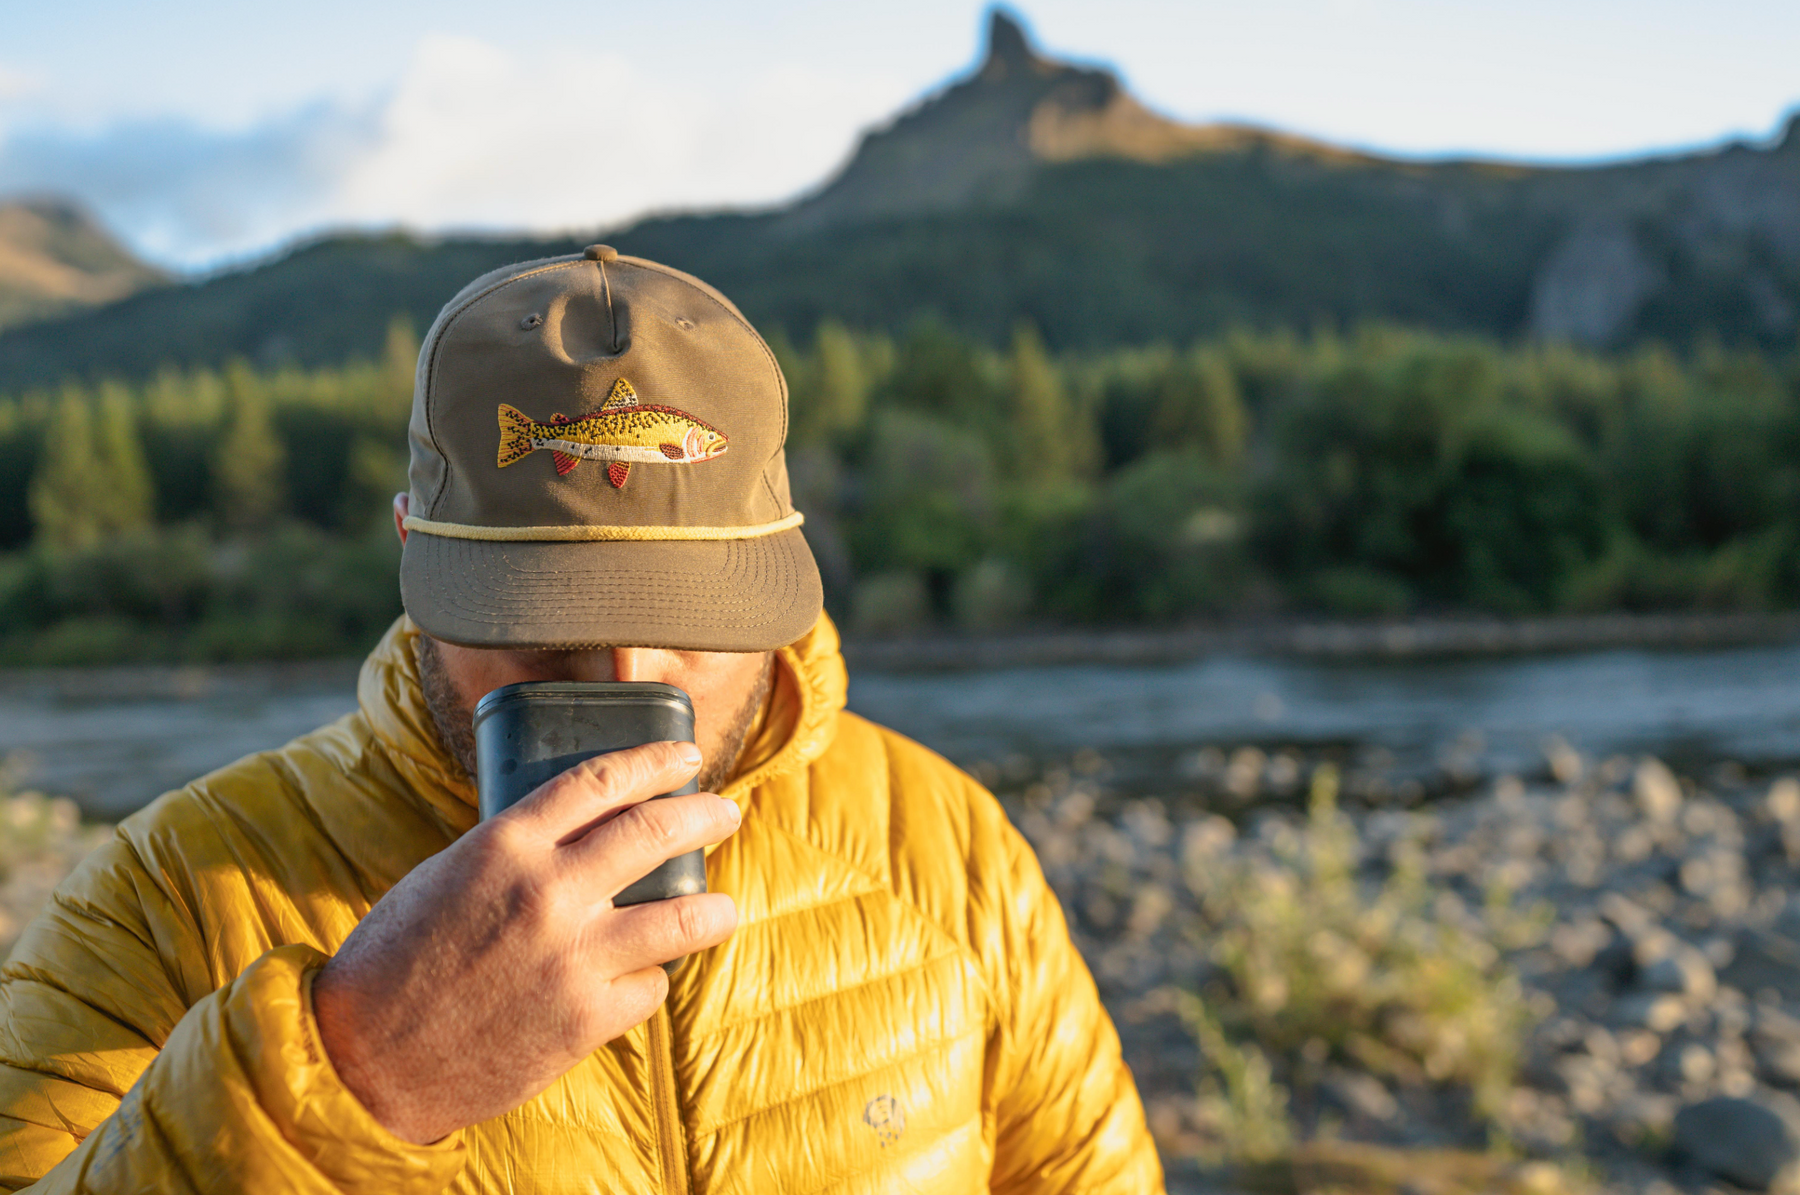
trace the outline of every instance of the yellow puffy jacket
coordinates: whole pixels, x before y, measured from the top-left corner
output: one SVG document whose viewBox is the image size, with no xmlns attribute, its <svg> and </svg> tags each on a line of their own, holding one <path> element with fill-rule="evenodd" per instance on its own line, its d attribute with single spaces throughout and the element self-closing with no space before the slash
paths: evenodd
<svg viewBox="0 0 1800 1195">
<path fill-rule="evenodd" d="M 1161 1171 L 1118 1040 L 1033 856 L 989 793 L 925 748 L 843 711 L 845 678 L 834 629 L 825 621 L 781 655 L 777 686 L 727 794 L 746 808 L 740 831 L 708 856 L 709 885 L 736 898 L 741 922 L 733 937 L 679 970 L 664 1008 L 513 1112 L 422 1148 L 392 1137 L 337 1080 L 309 1012 L 310 977 L 390 886 L 475 823 L 472 786 L 449 766 L 422 700 L 407 621 L 396 624 L 362 669 L 358 712 L 279 750 L 250 757 L 164 797 L 128 821 L 65 882 L 13 951 L 0 986 L 0 1188 L 53 1192 L 335 1192 L 404 1195 L 446 1192 L 1132 1192 L 1161 1190 Z"/>
</svg>

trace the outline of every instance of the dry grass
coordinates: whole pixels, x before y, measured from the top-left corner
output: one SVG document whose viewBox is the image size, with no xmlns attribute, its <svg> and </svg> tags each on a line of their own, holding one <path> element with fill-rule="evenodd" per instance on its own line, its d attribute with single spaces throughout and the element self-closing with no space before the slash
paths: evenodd
<svg viewBox="0 0 1800 1195">
<path fill-rule="evenodd" d="M 1523 1195 L 1575 1195 L 1589 1188 L 1584 1180 L 1546 1162 L 1520 1162 L 1498 1153 L 1451 1150 L 1396 1149 L 1346 1142 L 1317 1142 L 1304 1145 L 1277 1161 L 1240 1167 L 1233 1173 L 1233 1187 L 1260 1195 Z"/>
</svg>

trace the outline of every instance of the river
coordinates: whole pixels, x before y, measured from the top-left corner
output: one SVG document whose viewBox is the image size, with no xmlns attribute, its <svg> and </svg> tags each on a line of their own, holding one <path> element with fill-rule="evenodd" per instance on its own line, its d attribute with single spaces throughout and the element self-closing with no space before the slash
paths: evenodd
<svg viewBox="0 0 1800 1195">
<path fill-rule="evenodd" d="M 1604 651 L 1552 656 L 1339 664 L 1228 653 L 1163 666 L 1101 664 L 924 673 L 860 672 L 851 683 L 850 708 L 911 735 L 986 776 L 1009 761 L 1099 753 L 1128 788 L 1152 789 L 1175 778 L 1208 746 L 1376 754 L 1397 774 L 1424 774 L 1454 756 L 1465 775 L 1478 776 L 1543 771 L 1546 745 L 1558 738 L 1588 758 L 1653 753 L 1690 767 L 1730 759 L 1761 772 L 1800 763 L 1800 644 L 1705 651 Z M 72 795 L 90 815 L 117 819 L 166 790 L 251 751 L 271 747 L 354 709 L 354 662 L 183 669 L 143 668 L 0 674 L 0 754 L 9 759 L 12 785 Z"/>
</svg>

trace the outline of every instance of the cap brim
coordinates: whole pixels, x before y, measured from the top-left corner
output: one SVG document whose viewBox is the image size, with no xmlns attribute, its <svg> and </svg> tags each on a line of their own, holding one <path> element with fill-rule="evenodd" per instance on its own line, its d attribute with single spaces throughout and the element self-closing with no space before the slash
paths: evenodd
<svg viewBox="0 0 1800 1195">
<path fill-rule="evenodd" d="M 635 646 L 707 651 L 766 651 L 797 641 L 815 624 L 823 604 L 818 568 L 799 528 L 753 539 L 710 541 L 497 542 L 444 537 L 416 531 L 407 537 L 400 573 L 402 597 L 409 616 L 428 634 L 448 642 L 475 647 L 536 648 Z"/>
</svg>

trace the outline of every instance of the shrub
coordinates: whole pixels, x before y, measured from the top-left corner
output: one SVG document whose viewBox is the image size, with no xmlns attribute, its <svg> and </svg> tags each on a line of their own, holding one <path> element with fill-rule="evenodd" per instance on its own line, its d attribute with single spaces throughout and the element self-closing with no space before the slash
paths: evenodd
<svg viewBox="0 0 1800 1195">
<path fill-rule="evenodd" d="M 1109 618 L 1128 617 L 1169 620 L 1230 610 L 1246 582 L 1248 563 L 1244 553 L 1246 523 L 1240 489 L 1234 477 L 1211 463 L 1201 450 L 1150 453 L 1114 475 L 1090 523 L 1087 571 L 1097 589 L 1097 613 Z"/>
<path fill-rule="evenodd" d="M 1336 809 L 1337 773 L 1327 764 L 1314 773 L 1308 822 L 1265 856 L 1191 868 L 1186 879 L 1200 900 L 1201 918 L 1194 940 L 1226 975 L 1187 1013 L 1236 1120 L 1273 1115 L 1274 1080 L 1258 1076 L 1255 1055 L 1222 1052 L 1220 1042 L 1253 1042 L 1290 1075 L 1300 1074 L 1303 1055 L 1315 1066 L 1335 1058 L 1400 1083 L 1466 1089 L 1478 1114 L 1496 1116 L 1511 1086 L 1530 1012 L 1518 980 L 1501 962 L 1500 951 L 1525 945 L 1543 931 L 1543 918 L 1519 913 L 1497 892 L 1479 913 L 1464 913 L 1426 885 L 1417 849 L 1399 849 L 1391 876 L 1376 885 L 1357 876 L 1360 849 L 1354 831 Z"/>
<path fill-rule="evenodd" d="M 38 547 L 0 560 L 0 661 L 16 664 L 88 664 L 120 659 L 201 660 L 276 658 L 365 651 L 400 611 L 397 582 L 398 547 L 390 527 L 380 526 L 357 538 L 335 537 L 304 524 L 286 523 L 258 535 L 213 542 L 195 525 L 132 533 L 69 552 Z"/>
</svg>

